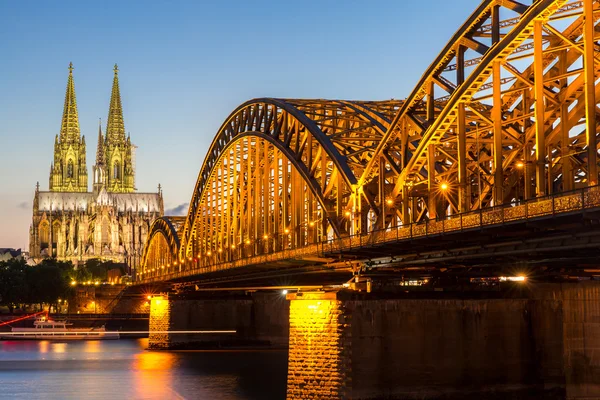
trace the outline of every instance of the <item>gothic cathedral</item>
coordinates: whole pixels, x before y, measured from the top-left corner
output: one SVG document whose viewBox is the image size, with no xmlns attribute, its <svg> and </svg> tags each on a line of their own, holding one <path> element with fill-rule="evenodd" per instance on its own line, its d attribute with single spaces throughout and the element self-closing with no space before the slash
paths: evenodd
<svg viewBox="0 0 600 400">
<path fill-rule="evenodd" d="M 112 90 L 105 135 L 99 126 L 96 160 L 93 170 L 93 190 L 88 192 L 88 171 L 86 161 L 86 142 L 80 131 L 73 75 L 73 67 L 70 63 L 60 134 L 55 137 L 53 162 L 50 169 L 49 191 L 41 191 L 37 184 L 33 204 L 33 218 L 30 230 L 30 256 L 35 259 L 54 257 L 79 263 L 92 258 L 98 258 L 127 264 L 135 270 L 141 258 L 144 244 L 152 222 L 165 214 L 160 184 L 157 193 L 137 193 L 135 186 L 135 148 L 125 131 L 118 77 L 118 69 L 115 64 Z"/>
</svg>

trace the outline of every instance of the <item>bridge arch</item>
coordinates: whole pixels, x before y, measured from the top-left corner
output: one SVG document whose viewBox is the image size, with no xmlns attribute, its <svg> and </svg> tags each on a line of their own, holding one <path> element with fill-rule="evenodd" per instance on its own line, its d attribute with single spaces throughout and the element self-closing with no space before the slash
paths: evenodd
<svg viewBox="0 0 600 400">
<path fill-rule="evenodd" d="M 178 265 L 179 263 L 178 256 L 180 245 L 180 240 L 181 230 L 179 229 L 185 217 L 170 217 L 166 216 L 156 219 L 151 225 L 142 256 L 141 267 L 142 265 L 141 277 L 147 279 L 152 277 L 159 276 L 167 271 L 171 273 L 179 269 Z"/>
<path fill-rule="evenodd" d="M 264 167 L 270 172 L 260 172 L 264 175 L 274 173 L 273 157 L 277 157 L 279 165 L 277 171 L 283 171 L 283 159 L 299 174 L 302 183 L 293 183 L 296 187 L 293 192 L 300 192 L 308 202 L 304 207 L 304 218 L 289 216 L 288 221 L 278 228 L 282 231 L 297 229 L 299 224 L 318 225 L 319 234 L 298 233 L 298 237 L 293 239 L 294 246 L 305 244 L 309 236 L 316 240 L 335 237 L 358 232 L 357 224 L 348 221 L 364 219 L 366 214 L 358 211 L 353 203 L 355 195 L 356 175 L 360 173 L 375 146 L 373 144 L 380 140 L 402 102 L 396 101 L 369 102 L 314 100 L 255 99 L 244 103 L 231 113 L 222 125 L 213 141 L 198 177 L 185 225 L 180 255 L 182 259 L 201 254 L 204 246 L 199 243 L 199 225 L 204 214 L 199 212 L 205 192 L 211 180 L 218 179 L 226 164 L 222 163 L 223 157 L 232 157 L 237 150 L 236 161 L 252 159 L 246 148 L 248 143 L 259 145 L 264 154 L 269 154 L 271 165 Z M 287 210 L 282 200 L 293 195 L 289 185 L 288 196 L 283 196 L 283 189 L 279 188 L 281 199 L 273 197 L 272 201 L 281 205 L 280 215 Z M 271 221 L 272 228 L 256 228 L 253 241 L 260 240 L 258 232 L 267 231 L 262 236 L 276 235 L 281 232 L 267 232 L 275 226 Z M 269 178 L 271 184 L 292 185 L 292 174 L 284 183 L 282 174 L 276 183 L 274 175 Z M 235 247 L 249 239 L 239 238 L 235 240 L 219 240 Z M 220 249 L 224 252 L 222 245 L 212 245 L 203 252 L 213 254 Z M 237 172 L 231 170 L 231 177 L 235 172 L 248 178 L 248 171 L 238 168 Z M 274 250 L 281 246 L 273 243 Z M 274 186 L 270 186 L 267 190 L 273 191 Z"/>
</svg>

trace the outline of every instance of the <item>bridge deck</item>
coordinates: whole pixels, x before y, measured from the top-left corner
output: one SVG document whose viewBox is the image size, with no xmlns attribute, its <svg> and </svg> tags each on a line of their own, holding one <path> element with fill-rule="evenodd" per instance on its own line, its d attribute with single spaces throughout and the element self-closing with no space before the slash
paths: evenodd
<svg viewBox="0 0 600 400">
<path fill-rule="evenodd" d="M 287 275 L 300 274 L 348 272 L 352 267 L 343 261 L 368 262 L 374 259 L 389 257 L 384 262 L 391 265 L 414 265 L 435 263 L 442 267 L 447 260 L 472 260 L 478 262 L 485 258 L 494 257 L 497 264 L 499 256 L 525 254 L 531 257 L 533 253 L 542 255 L 552 251 L 580 249 L 578 253 L 570 253 L 571 257 L 585 257 L 584 249 L 595 251 L 599 249 L 600 232 L 587 228 L 587 221 L 599 219 L 595 213 L 600 212 L 600 187 L 596 186 L 582 189 L 452 216 L 439 220 L 434 220 L 346 237 L 295 249 L 287 250 L 158 276 L 140 281 L 141 284 L 153 282 L 180 282 L 200 279 L 206 282 L 217 282 L 225 276 L 237 275 L 237 280 L 251 280 L 260 277 L 277 277 Z"/>
</svg>

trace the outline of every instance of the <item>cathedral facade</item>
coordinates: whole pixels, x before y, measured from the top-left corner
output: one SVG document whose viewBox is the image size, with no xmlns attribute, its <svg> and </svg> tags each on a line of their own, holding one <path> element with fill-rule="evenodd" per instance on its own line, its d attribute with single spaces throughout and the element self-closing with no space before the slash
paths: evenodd
<svg viewBox="0 0 600 400">
<path fill-rule="evenodd" d="M 88 191 L 88 170 L 86 162 L 86 142 L 80 131 L 73 75 L 73 68 L 70 64 L 60 133 L 55 137 L 53 162 L 50 168 L 49 191 L 41 191 L 38 183 L 34 194 L 32 223 L 30 229 L 30 256 L 36 260 L 49 257 L 81 263 L 89 259 L 95 258 L 128 264 L 134 270 L 140 260 L 151 223 L 165 213 L 160 184 L 157 192 L 149 193 L 135 192 L 135 148 L 125 131 L 118 76 L 118 69 L 115 64 L 112 90 L 105 135 L 99 125 L 95 165 L 92 169 L 93 181 L 92 191 Z"/>
</svg>

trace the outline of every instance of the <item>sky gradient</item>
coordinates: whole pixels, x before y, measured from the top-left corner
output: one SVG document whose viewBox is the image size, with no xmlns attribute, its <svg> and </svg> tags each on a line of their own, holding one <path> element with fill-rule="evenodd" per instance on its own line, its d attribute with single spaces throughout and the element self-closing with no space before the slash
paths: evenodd
<svg viewBox="0 0 600 400">
<path fill-rule="evenodd" d="M 74 76 L 81 132 L 86 138 L 89 185 L 91 189 L 99 118 L 107 119 L 114 63 L 119 65 L 119 77 L 126 130 L 137 147 L 136 186 L 140 192 L 155 191 L 159 182 L 163 188 L 167 214 L 186 209 L 207 149 L 223 121 L 240 104 L 252 98 L 263 97 L 377 100 L 405 98 L 439 51 L 481 1 L 477 0 L 431 0 L 426 2 L 388 1 L 328 1 L 274 2 L 257 0 L 253 2 L 180 1 L 74 2 L 0 2 L 0 120 L 0 247 L 28 248 L 28 236 L 35 185 L 39 180 L 41 190 L 47 190 L 55 134 L 59 134 L 69 63 L 74 63 Z"/>
</svg>

